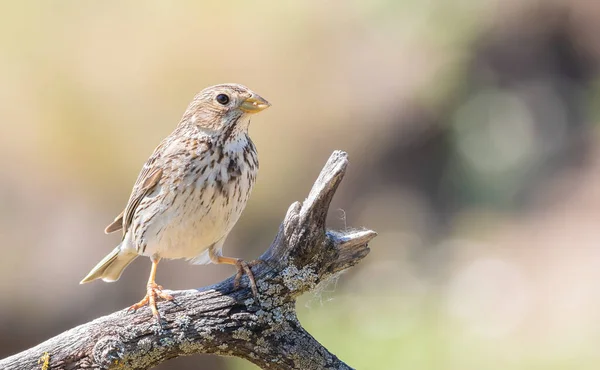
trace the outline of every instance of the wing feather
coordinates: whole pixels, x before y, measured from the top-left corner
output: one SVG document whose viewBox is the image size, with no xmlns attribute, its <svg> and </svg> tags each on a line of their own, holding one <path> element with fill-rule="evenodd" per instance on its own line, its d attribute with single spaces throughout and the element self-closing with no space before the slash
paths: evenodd
<svg viewBox="0 0 600 370">
<path fill-rule="evenodd" d="M 115 219 L 112 223 L 105 228 L 105 233 L 110 233 L 123 229 L 123 236 L 128 230 L 132 222 L 135 211 L 145 196 L 152 192 L 161 179 L 163 172 L 163 168 L 159 167 L 158 160 L 162 155 L 166 143 L 166 139 L 156 148 L 152 155 L 144 165 L 137 179 L 125 209 Z"/>
<path fill-rule="evenodd" d="M 162 168 L 155 167 L 150 169 L 144 178 L 141 186 L 135 188 L 129 201 L 124 211 L 123 220 L 123 234 L 125 234 L 132 222 L 135 211 L 145 196 L 152 192 L 155 187 L 159 182 L 163 172 Z"/>
<path fill-rule="evenodd" d="M 105 233 L 108 234 L 122 229 L 123 227 L 123 219 L 124 211 L 122 211 L 114 220 L 112 223 L 105 228 Z"/>
<path fill-rule="evenodd" d="M 156 148 L 142 169 L 137 179 L 127 204 L 125 208 L 105 230 L 106 234 L 123 229 L 123 235 L 125 235 L 132 223 L 137 208 L 145 197 L 152 192 L 159 183 L 163 174 L 163 167 L 168 165 L 167 158 L 184 157 L 192 159 L 207 152 L 212 146 L 210 139 L 208 137 L 201 139 L 197 139 L 186 145 L 168 145 L 173 143 L 167 138 Z M 193 152 L 195 156 L 188 156 L 189 152 Z"/>
</svg>

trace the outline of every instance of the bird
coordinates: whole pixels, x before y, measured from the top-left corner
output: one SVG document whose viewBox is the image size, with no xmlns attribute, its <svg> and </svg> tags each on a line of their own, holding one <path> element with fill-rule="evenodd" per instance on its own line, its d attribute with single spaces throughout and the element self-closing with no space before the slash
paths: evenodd
<svg viewBox="0 0 600 370">
<path fill-rule="evenodd" d="M 241 259 L 223 256 L 222 251 L 225 240 L 243 212 L 256 180 L 259 166 L 256 148 L 248 133 L 251 117 L 271 106 L 269 102 L 245 86 L 233 82 L 209 87 L 196 94 L 173 132 L 160 143 L 142 167 L 124 209 L 105 230 L 107 234 L 122 230 L 122 238 L 118 246 L 98 263 L 79 284 L 83 284 L 99 279 L 108 282 L 117 281 L 126 267 L 139 256 L 148 256 L 152 264 L 144 298 L 129 308 L 134 311 L 147 305 L 160 324 L 161 317 L 157 307 L 157 299 L 172 300 L 172 296 L 164 292 L 162 287 L 155 282 L 158 263 L 162 259 L 186 259 L 195 264 L 213 263 L 234 265 L 238 269 L 233 283 L 237 289 L 243 273 L 247 275 L 253 295 L 257 297 L 257 289 L 251 267 L 260 261 L 247 262 Z"/>
</svg>

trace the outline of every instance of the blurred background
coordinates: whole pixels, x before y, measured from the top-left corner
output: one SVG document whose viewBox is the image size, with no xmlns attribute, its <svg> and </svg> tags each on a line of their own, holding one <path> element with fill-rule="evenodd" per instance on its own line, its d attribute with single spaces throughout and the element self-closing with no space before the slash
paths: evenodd
<svg viewBox="0 0 600 370">
<path fill-rule="evenodd" d="M 226 254 L 253 260 L 269 246 L 290 203 L 304 198 L 332 150 L 345 149 L 350 155 L 350 168 L 330 209 L 329 227 L 340 229 L 366 227 L 378 231 L 369 256 L 358 266 L 297 303 L 301 323 L 332 352 L 358 369 L 596 369 L 600 359 L 600 228 L 600 108 L 600 3 L 588 0 L 505 0 L 239 1 L 71 1 L 16 1 L 0 3 L 0 246 L 0 358 L 16 353 L 70 328 L 135 303 L 143 296 L 150 264 L 147 258 L 137 259 L 116 284 L 77 284 L 119 241 L 119 235 L 103 235 L 103 229 L 122 210 L 142 164 L 162 138 L 174 128 L 193 95 L 206 86 L 224 82 L 243 83 L 269 100 L 274 106 L 253 120 L 250 133 L 260 152 L 261 172 L 247 209 L 225 245 Z M 215 283 L 234 273 L 228 266 L 193 266 L 183 261 L 167 261 L 159 267 L 157 281 L 169 289 L 187 289 Z M 255 369 L 246 361 L 205 355 L 168 361 L 158 369 Z"/>
</svg>

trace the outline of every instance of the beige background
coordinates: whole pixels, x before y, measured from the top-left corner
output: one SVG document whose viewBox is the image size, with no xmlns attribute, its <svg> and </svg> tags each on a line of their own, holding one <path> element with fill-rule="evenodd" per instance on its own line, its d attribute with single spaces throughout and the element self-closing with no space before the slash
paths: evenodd
<svg viewBox="0 0 600 370">
<path fill-rule="evenodd" d="M 367 226 L 380 232 L 366 261 L 297 305 L 301 321 L 314 336 L 351 365 L 363 369 L 594 369 L 600 359 L 596 344 L 600 335 L 600 185 L 599 114 L 600 9 L 593 1 L 395 0 L 357 1 L 70 1 L 13 1 L 0 4 L 0 300 L 0 358 L 27 348 L 71 327 L 128 306 L 142 297 L 150 263 L 140 257 L 116 284 L 77 285 L 90 268 L 120 240 L 117 235 L 106 236 L 101 231 L 123 208 L 139 169 L 158 142 L 174 128 L 192 96 L 205 86 L 225 82 L 243 83 L 269 100 L 274 106 L 253 120 L 250 133 L 258 148 L 261 164 L 257 186 L 244 215 L 225 245 L 226 254 L 251 259 L 259 255 L 271 241 L 290 202 L 303 199 L 329 154 L 336 148 L 350 152 L 350 170 L 331 208 L 330 225 L 335 228 Z M 157 281 L 169 289 L 184 289 L 214 283 L 234 273 L 228 266 L 192 266 L 183 261 L 168 261 L 159 268 Z M 248 369 L 246 362 L 209 356 L 197 356 L 164 363 L 159 369 Z"/>
</svg>

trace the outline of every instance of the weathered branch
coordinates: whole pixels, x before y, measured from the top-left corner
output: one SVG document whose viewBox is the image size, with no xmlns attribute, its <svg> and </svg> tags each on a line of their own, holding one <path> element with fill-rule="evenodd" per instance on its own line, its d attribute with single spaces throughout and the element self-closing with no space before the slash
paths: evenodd
<svg viewBox="0 0 600 370">
<path fill-rule="evenodd" d="M 210 353 L 244 358 L 265 369 L 351 369 L 302 328 L 296 316 L 295 301 L 298 296 L 315 288 L 319 283 L 359 262 L 369 251 L 367 244 L 377 234 L 369 230 L 342 232 L 325 231 L 325 220 L 330 202 L 345 172 L 348 163 L 346 153 L 337 150 L 331 156 L 313 187 L 308 197 L 302 204 L 298 202 L 291 205 L 272 245 L 260 258 L 266 262 L 253 268 L 259 291 L 258 301 L 254 299 L 249 288 L 234 289 L 232 277 L 211 287 L 192 290 L 168 292 L 175 297 L 174 301 L 158 303 L 163 319 L 162 327 L 157 324 L 146 307 L 132 314 L 122 310 L 69 330 L 35 347 L 0 361 L 0 369 L 83 369 L 92 368 L 147 369 L 171 358 L 199 353 Z"/>
</svg>

